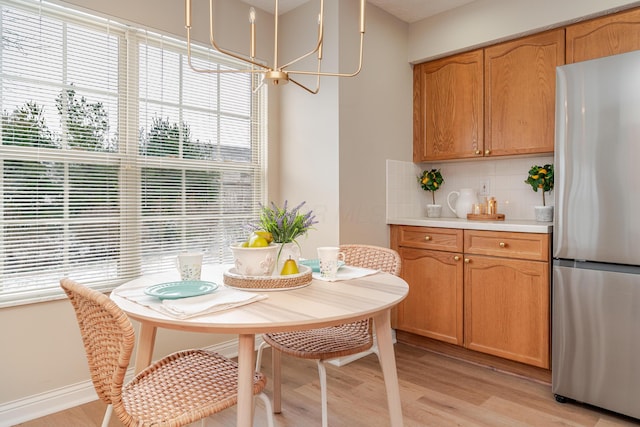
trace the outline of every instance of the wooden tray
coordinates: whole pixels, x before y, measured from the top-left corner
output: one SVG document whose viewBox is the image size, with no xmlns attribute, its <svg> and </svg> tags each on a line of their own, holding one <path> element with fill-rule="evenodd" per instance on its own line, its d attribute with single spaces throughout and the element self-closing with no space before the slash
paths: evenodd
<svg viewBox="0 0 640 427">
<path fill-rule="evenodd" d="M 467 214 L 467 218 L 468 220 L 489 221 L 504 221 L 505 219 L 505 215 L 503 214 L 497 213 L 499 214 Z"/>
</svg>

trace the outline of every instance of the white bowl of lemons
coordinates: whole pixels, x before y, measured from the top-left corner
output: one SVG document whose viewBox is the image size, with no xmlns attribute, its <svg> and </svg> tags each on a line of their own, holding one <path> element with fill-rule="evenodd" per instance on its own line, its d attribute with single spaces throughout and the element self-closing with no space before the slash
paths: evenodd
<svg viewBox="0 0 640 427">
<path fill-rule="evenodd" d="M 271 276 L 276 264 L 279 245 L 269 242 L 268 239 L 257 234 L 252 234 L 247 241 L 230 246 L 232 252 L 234 257 L 235 269 L 237 273 L 246 276 Z"/>
</svg>

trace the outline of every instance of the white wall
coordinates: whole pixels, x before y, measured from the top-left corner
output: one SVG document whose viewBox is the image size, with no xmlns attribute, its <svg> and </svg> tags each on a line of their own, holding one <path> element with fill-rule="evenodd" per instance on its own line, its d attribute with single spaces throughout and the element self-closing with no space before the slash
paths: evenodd
<svg viewBox="0 0 640 427">
<path fill-rule="evenodd" d="M 524 182 L 527 178 L 529 169 L 534 165 L 542 165 L 553 163 L 553 156 L 534 156 L 530 157 L 495 158 L 477 161 L 467 161 L 417 164 L 403 161 L 387 161 L 387 217 L 391 219 L 412 218 L 426 218 L 426 205 L 432 202 L 431 192 L 423 191 L 417 181 L 417 176 L 424 170 L 434 168 L 440 169 L 445 182 L 435 194 L 436 204 L 442 204 L 442 217 L 457 217 L 447 204 L 448 195 L 453 191 L 458 191 L 462 188 L 472 188 L 477 194 L 481 187 L 481 181 L 487 182 L 490 195 L 495 197 L 498 203 L 498 213 L 505 214 L 506 220 L 535 220 L 534 206 L 542 205 L 542 192 L 534 192 L 530 186 Z M 546 205 L 554 205 L 553 192 L 545 193 Z M 453 195 L 451 201 L 456 203 Z"/>
<path fill-rule="evenodd" d="M 387 158 L 411 159 L 412 71 L 406 60 L 406 41 L 408 26 L 372 5 L 368 5 L 365 40 L 364 68 L 358 76 L 350 78 L 322 78 L 320 93 L 312 95 L 290 84 L 281 89 L 281 157 L 280 188 L 282 198 L 295 202 L 305 200 L 317 215 L 319 223 L 301 243 L 303 256 L 314 257 L 317 246 L 356 242 L 388 246 L 388 232 L 385 222 L 385 162 Z M 325 3 L 325 41 L 323 71 L 349 73 L 357 69 L 359 48 L 358 1 L 333 0 Z M 311 2 L 287 14 L 283 21 L 293 42 L 286 46 L 287 57 L 296 57 L 292 51 L 300 53 L 311 44 L 314 33 L 303 28 L 303 23 L 316 17 L 315 2 Z"/>
<path fill-rule="evenodd" d="M 338 83 L 335 78 L 321 79 L 319 94 L 313 95 L 291 83 L 281 87 L 280 130 L 281 128 L 279 183 L 281 204 L 285 199 L 294 205 L 306 201 L 305 209 L 312 209 L 319 223 L 306 237 L 298 240 L 304 257 L 314 258 L 317 246 L 334 245 L 338 243 L 339 223 L 339 186 L 338 161 L 339 139 L 339 104 Z M 288 40 L 282 47 L 282 62 L 286 63 L 313 49 L 317 40 L 317 2 L 310 2 L 282 16 L 281 40 Z M 336 70 L 339 66 L 337 25 L 339 8 L 334 0 L 325 3 L 325 36 L 322 69 L 326 71 Z M 313 70 L 317 68 L 316 61 L 312 59 L 290 68 L 296 70 Z M 316 79 L 292 76 L 311 88 L 316 89 Z"/>
<path fill-rule="evenodd" d="M 384 172 L 386 159 L 411 160 L 412 153 L 412 69 L 406 60 L 408 25 L 370 4 L 367 8 L 367 17 L 365 39 L 364 68 L 357 78 L 340 80 L 340 139 L 339 143 L 340 205 L 340 243 L 359 243 L 389 246 L 389 233 L 385 221 L 385 176 Z M 352 2 L 351 7 L 342 4 L 341 11 L 340 32 L 345 35 L 358 31 L 354 24 L 360 11 Z M 341 57 L 348 70 L 355 69 L 358 40 L 352 40 L 349 44 L 341 43 Z"/>
<path fill-rule="evenodd" d="M 616 0 L 477 0 L 468 4 L 412 24 L 409 33 L 409 62 L 416 63 L 475 47 L 482 46 L 502 40 L 529 33 L 535 32 L 578 20 L 579 18 L 599 15 L 604 12 L 640 5 L 639 1 Z"/>
</svg>

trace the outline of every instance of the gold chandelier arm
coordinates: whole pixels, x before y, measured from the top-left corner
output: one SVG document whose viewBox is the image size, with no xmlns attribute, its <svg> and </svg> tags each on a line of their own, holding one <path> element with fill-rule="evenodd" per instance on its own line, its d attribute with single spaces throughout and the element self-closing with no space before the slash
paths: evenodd
<svg viewBox="0 0 640 427">
<path fill-rule="evenodd" d="M 221 53 L 250 64 L 252 64 L 262 69 L 262 70 L 255 70 L 251 69 L 243 70 L 229 70 L 207 69 L 198 69 L 192 65 L 191 44 L 191 6 L 192 0 L 185 0 L 185 26 L 187 30 L 187 54 L 189 67 L 194 71 L 204 73 L 228 73 L 247 72 L 254 73 L 263 72 L 263 70 L 271 70 L 269 67 L 244 56 L 232 52 L 219 47 L 214 38 L 213 15 L 213 0 L 210 0 L 209 4 L 210 16 L 210 43 L 214 49 Z"/>
<path fill-rule="evenodd" d="M 289 78 L 289 81 L 293 83 L 299 87 L 303 89 L 312 94 L 317 94 L 319 90 L 319 75 L 318 77 L 318 81 L 317 86 L 315 90 L 313 90 L 307 87 L 295 80 L 291 78 Z"/>
<path fill-rule="evenodd" d="M 192 64 L 191 45 L 190 28 L 187 28 L 187 63 L 189 67 L 194 71 L 200 73 L 215 73 L 219 74 L 234 73 L 253 73 L 255 74 L 264 72 L 264 68 L 268 68 L 261 64 L 262 69 L 230 69 L 226 70 L 216 69 L 201 69 L 196 67 Z"/>
<path fill-rule="evenodd" d="M 210 33 L 209 37 L 211 46 L 219 52 L 232 57 L 239 60 L 250 63 L 263 69 L 272 70 L 269 67 L 259 63 L 250 58 L 243 55 L 240 55 L 233 52 L 220 47 L 215 40 L 214 33 L 214 27 L 213 20 L 214 22 L 213 11 L 213 0 L 209 0 L 209 5 L 210 17 L 209 21 Z M 192 0 L 185 0 L 190 3 Z"/>
<path fill-rule="evenodd" d="M 322 72 L 290 70 L 286 71 L 290 75 L 294 74 L 303 75 L 311 75 L 341 77 L 353 77 L 359 74 L 362 68 L 363 60 L 363 45 L 364 35 L 363 31 L 360 35 L 360 45 L 359 60 L 359 64 L 356 70 L 352 73 L 342 73 Z"/>
<path fill-rule="evenodd" d="M 293 79 L 289 77 L 289 81 L 290 81 L 312 94 L 316 94 L 319 92 L 320 86 L 320 79 L 321 63 L 321 59 L 319 58 L 318 60 L 316 77 L 317 75 L 316 85 L 316 89 L 314 90 L 310 89 L 294 79 Z"/>
<path fill-rule="evenodd" d="M 280 67 L 278 67 L 278 70 L 285 71 L 287 71 L 284 69 L 315 53 L 319 51 L 319 50 L 322 46 L 323 41 L 322 39 L 322 35 L 321 35 L 315 48 L 307 53 L 294 60 L 293 60 L 286 64 Z"/>
<path fill-rule="evenodd" d="M 279 70 L 284 71 L 286 68 L 309 56 L 318 52 L 318 57 L 321 61 L 322 57 L 322 49 L 324 33 L 324 0 L 321 0 L 320 5 L 320 10 L 318 22 L 318 40 L 316 45 L 314 49 L 282 66 L 278 67 L 277 63 L 273 65 Z"/>
</svg>

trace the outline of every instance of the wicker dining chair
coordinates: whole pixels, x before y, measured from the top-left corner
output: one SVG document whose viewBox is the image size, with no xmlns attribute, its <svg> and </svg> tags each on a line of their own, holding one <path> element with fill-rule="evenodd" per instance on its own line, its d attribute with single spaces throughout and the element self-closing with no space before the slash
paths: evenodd
<svg viewBox="0 0 640 427">
<path fill-rule="evenodd" d="M 326 371 L 325 361 L 341 357 L 357 354 L 372 348 L 373 344 L 372 318 L 332 327 L 328 327 L 309 330 L 262 334 L 263 343 L 259 346 L 257 360 L 257 371 L 261 363 L 262 350 L 268 346 L 272 347 L 274 394 L 274 410 L 280 413 L 281 403 L 280 354 L 286 354 L 294 357 L 317 360 L 321 389 L 322 427 L 328 427 Z M 340 245 L 340 251 L 345 254 L 345 265 L 375 269 L 396 275 L 400 275 L 401 265 L 401 259 L 396 251 L 382 247 L 358 244 Z"/>
<path fill-rule="evenodd" d="M 153 363 L 139 373 L 128 384 L 123 383 L 130 360 L 135 340 L 134 330 L 128 316 L 106 295 L 65 278 L 59 282 L 71 302 L 76 314 L 87 357 L 92 380 L 98 396 L 108 405 L 102 425 L 106 427 L 113 411 L 125 426 L 183 426 L 205 418 L 237 403 L 237 386 L 238 368 L 235 362 L 214 352 L 195 349 L 176 352 Z M 253 394 L 261 398 L 266 406 L 268 426 L 273 427 L 273 415 L 270 401 L 262 392 L 266 384 L 266 376 L 256 371 L 253 380 Z"/>
</svg>

